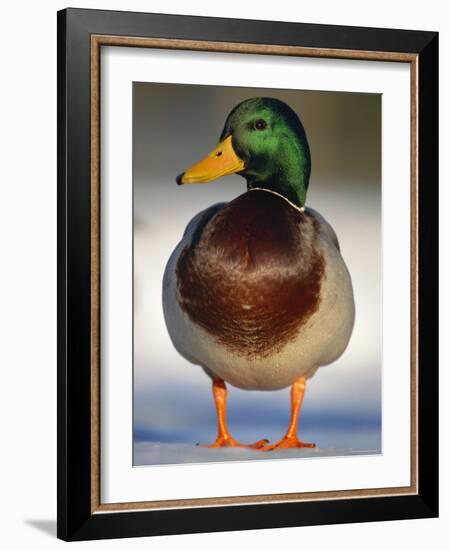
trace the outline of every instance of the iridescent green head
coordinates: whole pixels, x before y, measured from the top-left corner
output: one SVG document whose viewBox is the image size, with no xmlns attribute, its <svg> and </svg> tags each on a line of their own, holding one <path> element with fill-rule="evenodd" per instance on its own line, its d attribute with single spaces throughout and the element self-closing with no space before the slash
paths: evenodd
<svg viewBox="0 0 450 550">
<path fill-rule="evenodd" d="M 207 182 L 232 173 L 238 173 L 246 179 L 248 189 L 261 188 L 271 190 L 281 194 L 296 205 L 304 206 L 311 168 L 310 150 L 302 123 L 294 111 L 282 101 L 272 98 L 254 98 L 242 102 L 233 109 L 227 119 L 217 147 L 204 159 L 179 176 L 177 180 L 178 184 Z"/>
</svg>

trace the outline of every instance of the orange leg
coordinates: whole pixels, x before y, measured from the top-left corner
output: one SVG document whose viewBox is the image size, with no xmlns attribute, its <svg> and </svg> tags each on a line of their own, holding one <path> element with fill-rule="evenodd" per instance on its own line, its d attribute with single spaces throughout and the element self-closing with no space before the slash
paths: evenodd
<svg viewBox="0 0 450 550">
<path fill-rule="evenodd" d="M 306 383 L 306 379 L 303 377 L 298 379 L 292 384 L 291 391 L 291 416 L 287 432 L 281 440 L 275 444 L 262 446 L 259 450 L 268 451 L 277 449 L 292 448 L 315 448 L 315 443 L 305 443 L 298 438 L 297 432 L 299 415 L 304 395 Z"/>
<path fill-rule="evenodd" d="M 201 445 L 201 446 L 210 448 L 229 447 L 243 447 L 257 449 L 264 446 L 268 441 L 267 439 L 261 440 L 253 444 L 247 445 L 237 442 L 229 433 L 226 421 L 226 407 L 227 389 L 223 380 L 219 378 L 215 378 L 213 381 L 213 394 L 216 408 L 218 425 L 218 430 L 217 437 L 214 443 L 207 445 Z"/>
</svg>

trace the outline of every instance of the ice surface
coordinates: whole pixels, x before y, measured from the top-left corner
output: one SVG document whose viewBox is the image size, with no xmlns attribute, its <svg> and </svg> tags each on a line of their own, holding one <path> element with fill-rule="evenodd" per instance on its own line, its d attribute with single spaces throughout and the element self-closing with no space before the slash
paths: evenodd
<svg viewBox="0 0 450 550">
<path fill-rule="evenodd" d="M 286 449 L 267 452 L 261 452 L 250 449 L 240 448 L 229 448 L 211 449 L 192 444 L 177 443 L 137 442 L 134 447 L 134 466 L 154 465 L 163 464 L 196 463 L 233 461 L 287 459 L 292 458 L 312 458 L 338 456 L 370 455 L 380 453 L 380 448 L 376 446 L 364 448 L 358 447 L 351 448 L 347 447 L 338 448 L 328 447 L 309 449 Z"/>
</svg>

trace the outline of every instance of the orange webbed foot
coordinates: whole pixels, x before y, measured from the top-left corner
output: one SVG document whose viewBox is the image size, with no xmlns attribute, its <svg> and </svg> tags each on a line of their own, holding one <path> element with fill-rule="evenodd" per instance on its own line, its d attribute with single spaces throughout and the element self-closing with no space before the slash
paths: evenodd
<svg viewBox="0 0 450 550">
<path fill-rule="evenodd" d="M 198 446 L 206 448 L 221 448 L 225 447 L 248 448 L 258 450 L 265 446 L 270 441 L 267 439 L 263 439 L 256 442 L 252 444 L 243 444 L 237 441 L 233 438 L 231 436 L 227 437 L 221 437 L 216 438 L 216 441 L 210 444 L 197 444 Z"/>
<path fill-rule="evenodd" d="M 270 451 L 279 449 L 300 448 L 314 448 L 317 446 L 313 443 L 309 443 L 301 441 L 297 436 L 284 436 L 281 440 L 276 443 L 269 445 L 265 445 L 258 448 L 258 450 L 265 451 Z"/>
</svg>

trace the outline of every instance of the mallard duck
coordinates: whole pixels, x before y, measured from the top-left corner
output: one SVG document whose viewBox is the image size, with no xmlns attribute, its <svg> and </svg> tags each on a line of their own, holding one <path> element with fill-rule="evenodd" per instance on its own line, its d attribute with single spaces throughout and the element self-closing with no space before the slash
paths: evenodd
<svg viewBox="0 0 450 550">
<path fill-rule="evenodd" d="M 282 101 L 265 97 L 245 100 L 234 108 L 227 118 L 218 144 L 205 158 L 175 178 L 178 184 L 205 183 L 230 174 L 239 174 L 247 180 L 247 191 L 228 203 L 216 204 L 197 214 L 188 224 L 181 240 L 168 261 L 163 279 L 163 308 L 168 331 L 175 348 L 189 361 L 202 367 L 211 378 L 218 423 L 217 439 L 209 447 L 247 447 L 263 451 L 284 448 L 315 447 L 313 443 L 303 442 L 298 435 L 298 420 L 307 381 L 322 366 L 332 363 L 344 352 L 350 339 L 354 322 L 354 303 L 351 279 L 341 254 L 336 233 L 319 213 L 305 205 L 311 169 L 310 150 L 303 125 L 294 111 Z M 235 440 L 230 433 L 226 421 L 227 384 L 246 390 L 277 390 L 291 386 L 291 414 L 288 429 L 280 441 L 271 444 L 265 439 L 246 445 Z"/>
</svg>

